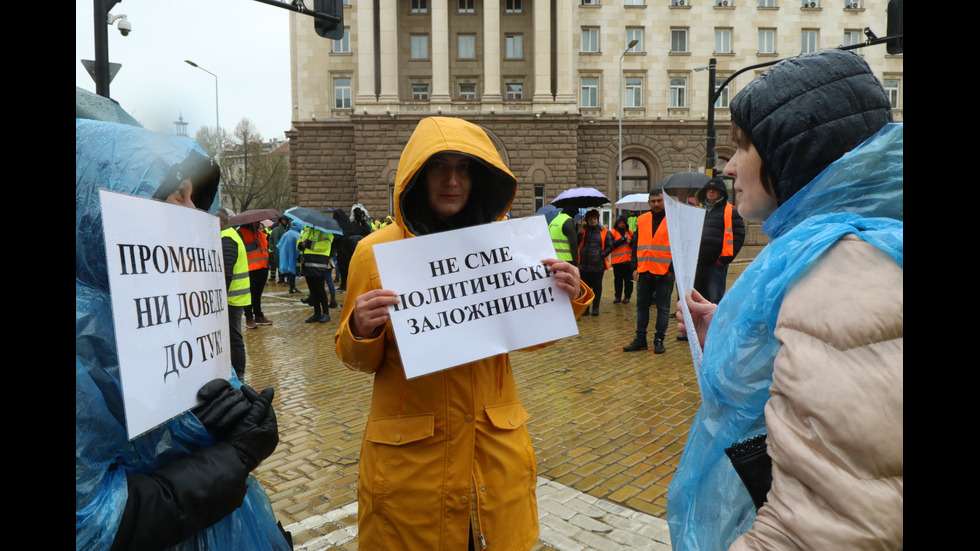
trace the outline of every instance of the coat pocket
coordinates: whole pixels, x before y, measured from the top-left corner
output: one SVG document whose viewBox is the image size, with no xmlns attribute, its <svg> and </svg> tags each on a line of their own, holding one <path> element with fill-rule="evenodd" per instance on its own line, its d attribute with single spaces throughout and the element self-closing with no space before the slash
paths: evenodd
<svg viewBox="0 0 980 551">
<path fill-rule="evenodd" d="M 495 428 L 505 430 L 513 430 L 521 426 L 530 418 L 530 415 L 518 401 L 512 403 L 490 406 L 486 406 L 485 410 L 491 422 Z"/>
<path fill-rule="evenodd" d="M 426 439 L 434 435 L 434 413 L 419 414 L 373 419 L 369 419 L 365 431 L 364 439 L 372 443 L 398 446 Z"/>
</svg>

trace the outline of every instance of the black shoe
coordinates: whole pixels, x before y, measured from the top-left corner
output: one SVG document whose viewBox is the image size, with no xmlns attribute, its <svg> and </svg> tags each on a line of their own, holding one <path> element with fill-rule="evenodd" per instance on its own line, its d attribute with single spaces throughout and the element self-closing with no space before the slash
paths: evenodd
<svg viewBox="0 0 980 551">
<path fill-rule="evenodd" d="M 643 350 L 647 350 L 648 348 L 647 342 L 645 338 L 641 338 L 637 337 L 633 341 L 623 348 L 623 352 L 629 352 Z"/>
<path fill-rule="evenodd" d="M 680 334 L 675 338 L 679 341 L 688 341 L 688 338 L 686 334 Z"/>
<path fill-rule="evenodd" d="M 311 323 L 319 321 L 322 316 L 317 314 L 314 314 L 305 320 L 305 323 Z"/>
<path fill-rule="evenodd" d="M 664 337 L 655 337 L 654 348 L 654 354 L 660 354 L 665 353 L 666 350 L 663 343 Z"/>
<path fill-rule="evenodd" d="M 309 297 L 304 297 L 306 298 L 301 299 L 301 302 L 305 304 L 309 304 Z"/>
<path fill-rule="evenodd" d="M 339 308 L 339 306 L 337 302 L 333 297 L 329 305 L 330 308 Z"/>
<path fill-rule="evenodd" d="M 320 322 L 318 323 L 325 323 L 331 321 L 331 319 L 329 313 L 324 313 L 323 315 L 319 317 L 318 321 Z"/>
</svg>

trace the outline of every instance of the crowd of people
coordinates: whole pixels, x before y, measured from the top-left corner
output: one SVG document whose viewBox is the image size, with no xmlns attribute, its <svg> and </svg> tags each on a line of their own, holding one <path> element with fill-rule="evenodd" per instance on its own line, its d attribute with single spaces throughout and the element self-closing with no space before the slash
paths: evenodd
<svg viewBox="0 0 980 551">
<path fill-rule="evenodd" d="M 156 176 L 151 185 L 87 170 L 105 151 L 91 146 L 106 124 L 80 120 L 76 125 L 78 235 L 90 234 L 76 243 L 76 537 L 79 548 L 288 549 L 290 537 L 274 521 L 268 498 L 249 472 L 273 451 L 278 440 L 271 388 L 258 393 L 246 384 L 242 329 L 272 324 L 261 309 L 262 288 L 270 281 L 298 294 L 297 277 L 306 281 L 311 323 L 332 321 L 328 309 L 342 307 L 334 337 L 337 356 L 349 369 L 373 375 L 372 401 L 359 456 L 358 537 L 362 549 L 530 549 L 538 539 L 535 457 L 507 352 L 407 380 L 389 314 L 400 295 L 381 286 L 373 246 L 506 220 L 519 183 L 480 126 L 452 117 L 429 117 L 420 122 L 400 155 L 392 215 L 371 221 L 362 205 L 328 210 L 343 231 L 330 233 L 286 217 L 234 228 L 213 202 L 217 179 L 194 147 L 180 149 L 170 161 L 182 171 Z M 652 352 L 663 355 L 671 308 L 686 304 L 704 357 L 698 380 L 703 398 L 670 486 L 666 506 L 674 550 L 759 549 L 903 549 L 903 126 L 893 123 L 888 97 L 860 55 L 828 49 L 775 63 L 731 99 L 733 155 L 720 178 L 713 178 L 694 194 L 705 215 L 693 291 L 673 301 L 675 282 L 662 188 L 651 188 L 646 213 L 622 213 L 609 228 L 601 223 L 600 211 L 565 208 L 547 226 L 556 257 L 542 260 L 576 316 L 599 316 L 605 270 L 612 270 L 615 304 L 635 304 L 636 330 L 624 353 L 647 350 L 651 306 L 656 308 Z M 201 406 L 130 442 L 124 438 L 112 334 L 99 327 L 106 309 L 105 257 L 98 252 L 98 209 L 90 197 L 99 186 L 217 213 L 220 220 L 234 373 L 200 389 Z M 759 222 L 770 242 L 728 289 L 728 268 L 745 244 L 746 221 Z M 139 143 L 139 129 L 109 127 L 128 143 Z M 682 336 L 688 328 L 678 312 Z"/>
</svg>

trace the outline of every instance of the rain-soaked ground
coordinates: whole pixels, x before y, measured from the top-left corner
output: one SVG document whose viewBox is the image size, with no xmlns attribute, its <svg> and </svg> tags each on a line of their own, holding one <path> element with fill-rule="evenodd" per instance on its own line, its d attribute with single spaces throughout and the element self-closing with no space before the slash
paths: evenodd
<svg viewBox="0 0 980 551">
<path fill-rule="evenodd" d="M 628 304 L 614 304 L 612 270 L 606 272 L 599 316 L 584 315 L 578 323 L 580 333 L 539 351 L 510 354 L 521 400 L 531 417 L 527 424 L 537 456 L 539 483 L 553 482 L 559 488 L 623 514 L 657 522 L 665 516 L 667 488 L 681 454 L 699 400 L 688 343 L 677 340 L 676 320 L 672 318 L 665 342 L 667 353 L 658 356 L 651 350 L 627 353 L 621 350 L 633 337 L 635 326 L 635 298 Z M 289 294 L 287 285 L 268 283 L 263 298 L 263 311 L 275 323 L 245 332 L 248 361 L 245 382 L 258 389 L 273 385 L 281 441 L 276 451 L 254 473 L 267 490 L 277 517 L 294 535 L 296 548 L 356 550 L 356 492 L 361 439 L 369 409 L 372 384 L 371 375 L 352 372 L 340 363 L 333 348 L 340 310 L 331 309 L 332 322 L 304 324 L 312 309 L 299 301 L 305 295 L 306 283 L 296 282 L 305 293 Z M 579 543 L 557 544 L 557 535 L 549 539 L 542 518 L 542 538 L 535 551 L 572 548 Z M 729 285 L 759 248 L 747 248 L 729 271 Z M 579 549 L 597 548 L 601 544 L 581 545 Z M 650 332 L 652 336 L 655 311 L 652 307 Z M 337 292 L 337 300 L 343 302 L 345 295 Z"/>
</svg>

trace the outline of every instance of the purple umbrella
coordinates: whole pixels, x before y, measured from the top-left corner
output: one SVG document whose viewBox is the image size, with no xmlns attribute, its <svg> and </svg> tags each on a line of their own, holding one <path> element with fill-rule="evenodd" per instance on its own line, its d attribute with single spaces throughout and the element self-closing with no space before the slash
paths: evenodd
<svg viewBox="0 0 980 551">
<path fill-rule="evenodd" d="M 229 220 L 229 226 L 239 226 L 259 222 L 263 220 L 276 218 L 280 215 L 280 211 L 273 209 L 250 209 L 231 217 Z"/>
<path fill-rule="evenodd" d="M 591 187 L 579 187 L 567 190 L 563 192 L 553 200 L 550 204 L 560 208 L 591 208 L 598 207 L 610 202 L 608 198 L 596 189 Z"/>
</svg>

